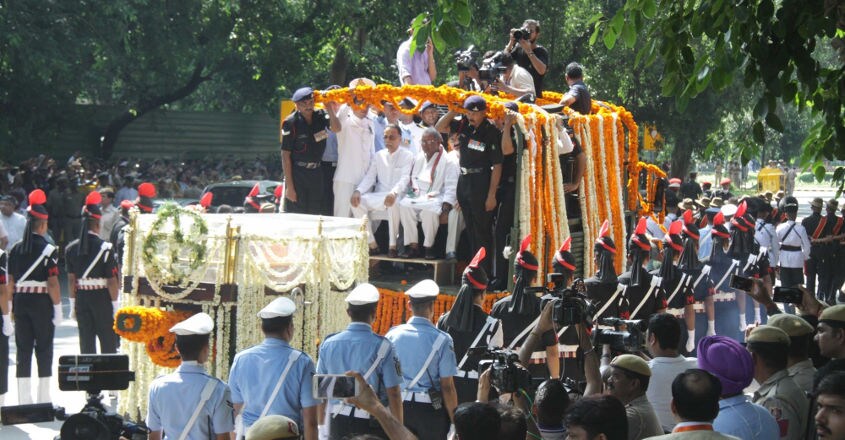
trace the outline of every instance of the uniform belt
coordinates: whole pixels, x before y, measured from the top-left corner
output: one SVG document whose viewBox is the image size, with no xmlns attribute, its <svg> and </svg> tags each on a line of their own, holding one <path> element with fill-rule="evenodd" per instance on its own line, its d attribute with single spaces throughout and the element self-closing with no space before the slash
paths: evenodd
<svg viewBox="0 0 845 440">
<path fill-rule="evenodd" d="M 370 414 L 364 410 L 358 409 L 353 406 L 344 404 L 336 404 L 334 408 L 333 414 L 364 419 L 370 419 Z"/>
<path fill-rule="evenodd" d="M 737 298 L 736 297 L 735 293 L 731 292 L 718 292 L 713 295 L 713 298 L 715 302 L 720 302 L 733 301 Z"/>
<path fill-rule="evenodd" d="M 321 162 L 309 162 L 298 161 L 294 162 L 294 164 L 299 167 L 307 169 L 316 169 L 320 167 L 321 166 Z"/>
<path fill-rule="evenodd" d="M 431 398 L 427 392 L 415 392 L 403 391 L 402 396 L 403 394 L 403 400 L 408 402 L 427 403 L 431 403 Z"/>
<path fill-rule="evenodd" d="M 77 290 L 97 290 L 109 287 L 108 286 L 108 280 L 104 278 L 88 278 L 77 280 Z"/>
<path fill-rule="evenodd" d="M 477 168 L 471 168 L 461 167 L 460 170 L 461 174 L 464 175 L 475 174 L 484 172 L 490 170 L 490 168 L 481 167 Z"/>
<path fill-rule="evenodd" d="M 798 252 L 803 250 L 800 246 L 782 245 L 781 244 L 780 248 L 781 251 L 785 251 Z"/>
<path fill-rule="evenodd" d="M 682 308 L 670 308 L 666 310 L 667 313 L 672 315 L 676 317 L 677 318 L 682 318 L 684 315 L 684 309 Z"/>
<path fill-rule="evenodd" d="M 478 371 L 471 371 L 459 370 L 456 375 L 456 377 L 471 379 L 478 379 L 479 375 Z"/>
<path fill-rule="evenodd" d="M 47 282 L 43 281 L 24 281 L 19 283 L 16 283 L 15 288 L 15 293 L 48 293 Z"/>
</svg>

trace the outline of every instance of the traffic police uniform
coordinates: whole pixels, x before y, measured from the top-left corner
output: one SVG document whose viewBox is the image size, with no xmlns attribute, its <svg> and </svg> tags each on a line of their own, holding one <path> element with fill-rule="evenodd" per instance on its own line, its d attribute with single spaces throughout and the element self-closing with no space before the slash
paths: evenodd
<svg viewBox="0 0 845 440">
<path fill-rule="evenodd" d="M 450 417 L 443 400 L 441 385 L 441 379 L 452 377 L 457 374 L 457 364 L 452 339 L 447 333 L 439 330 L 425 317 L 413 316 L 405 323 L 392 328 L 386 336 L 394 345 L 402 367 L 403 381 L 403 411 L 404 425 L 413 432 L 422 440 L 441 440 L 447 437 L 450 425 Z M 411 302 L 423 302 L 435 300 L 439 291 L 434 284 L 420 282 L 406 292 Z"/>
<path fill-rule="evenodd" d="M 55 281 L 59 271 L 57 263 L 58 255 L 57 249 L 42 236 L 32 231 L 32 223 L 37 219 L 48 220 L 48 213 L 44 206 L 47 196 L 39 189 L 29 194 L 28 220 L 23 239 L 11 248 L 8 258 L 10 281 L 13 285 L 13 295 L 17 355 L 16 375 L 18 379 L 19 404 L 32 403 L 31 394 L 31 366 L 33 350 L 35 351 L 39 380 L 38 403 L 50 402 L 50 378 L 52 374 L 54 328 L 62 322 L 61 302 L 54 304 L 48 288 L 48 281 L 51 277 Z M 55 297 L 59 299 L 59 292 L 55 291 Z"/>
<path fill-rule="evenodd" d="M 812 243 L 812 240 L 820 239 L 828 235 L 830 227 L 828 224 L 828 219 L 820 214 L 824 201 L 820 198 L 814 198 L 810 204 L 813 209 L 812 214 L 804 218 L 801 223 L 808 235 L 811 242 L 810 258 L 806 262 L 805 266 L 806 278 L 806 288 L 820 299 L 827 300 L 826 293 L 821 290 L 823 276 L 819 271 L 823 266 L 828 253 L 825 244 L 820 244 Z M 818 274 L 820 278 L 817 291 L 816 277 Z"/>
<path fill-rule="evenodd" d="M 798 316 L 787 313 L 779 313 L 769 318 L 767 324 L 782 329 L 790 338 L 790 344 L 794 344 L 797 339 L 813 339 L 814 328 L 804 319 Z M 813 384 L 813 378 L 817 370 L 810 359 L 806 359 L 791 366 L 787 369 L 790 376 L 801 389 L 808 393 L 812 392 Z"/>
<path fill-rule="evenodd" d="M 600 323 L 602 318 L 617 317 L 627 318 L 629 313 L 628 304 L 623 293 L 624 286 L 619 283 L 614 264 L 614 256 L 617 251 L 610 235 L 609 222 L 605 220 L 600 230 L 599 235 L 594 244 L 594 256 L 598 268 L 596 274 L 584 281 L 587 296 L 596 309 L 593 319 Z"/>
<path fill-rule="evenodd" d="M 232 405 L 229 389 L 224 382 L 208 374 L 202 364 L 195 361 L 183 361 L 175 372 L 157 378 L 150 384 L 148 412 L 145 425 L 153 432 L 163 432 L 162 439 L 178 439 L 187 430 L 186 440 L 206 440 L 215 436 L 232 432 L 234 428 L 234 421 Z M 176 334 L 177 340 L 181 337 L 196 335 L 208 335 L 213 329 L 213 319 L 205 313 L 199 313 L 171 327 L 170 332 Z"/>
<path fill-rule="evenodd" d="M 643 319 L 648 320 L 651 315 L 667 308 L 666 299 L 658 285 L 659 280 L 654 278 L 642 265 L 642 259 L 650 254 L 651 246 L 648 238 L 645 234 L 647 223 L 646 218 L 642 217 L 639 221 L 637 227 L 631 237 L 628 249 L 632 258 L 631 269 L 619 276 L 619 284 L 626 286 L 625 293 L 630 309 L 630 319 Z"/>
<path fill-rule="evenodd" d="M 317 367 L 317 374 L 343 374 L 349 371 L 356 371 L 364 377 L 384 404 L 388 404 L 386 389 L 398 387 L 402 384 L 401 367 L 392 344 L 389 340 L 374 333 L 370 325 L 365 322 L 351 322 L 345 331 L 325 337 L 320 346 Z M 329 401 L 327 407 L 325 425 L 329 426 L 329 439 L 340 439 L 352 434 L 370 434 L 386 436 L 377 421 L 368 413 L 342 401 Z M 345 299 L 350 306 L 357 306 L 375 304 L 379 301 L 379 292 L 372 284 L 364 283 L 357 286 Z"/>
<path fill-rule="evenodd" d="M 119 307 L 115 282 L 114 299 L 110 294 L 108 281 L 118 276 L 117 267 L 111 243 L 104 241 L 96 234 L 88 229 L 88 219 L 99 219 L 100 215 L 99 200 L 101 195 L 97 192 L 91 192 L 86 199 L 86 204 L 83 209 L 83 225 L 80 237 L 69 244 L 66 251 L 67 274 L 72 274 L 71 281 L 76 282 L 69 286 L 71 310 L 75 313 L 79 329 L 80 354 L 96 353 L 95 339 L 99 340 L 101 353 L 116 353 L 118 337 L 113 329 L 115 312 Z"/>
<path fill-rule="evenodd" d="M 329 114 L 324 110 L 314 110 L 312 115 L 310 125 L 299 111 L 295 111 L 282 122 L 282 151 L 289 151 L 292 168 L 291 172 L 297 197 L 297 203 L 285 198 L 285 212 L 319 215 L 323 210 L 323 201 L 324 183 L 322 165 L 322 160 L 328 136 Z M 292 98 L 293 102 L 300 102 L 307 99 L 313 99 L 313 90 L 308 86 L 295 91 Z"/>
<path fill-rule="evenodd" d="M 809 402 L 807 397 L 790 376 L 786 368 L 775 373 L 761 384 L 758 390 L 754 392 L 753 402 L 767 408 L 775 418 L 780 429 L 780 438 L 798 440 L 804 438 L 809 411 Z M 753 330 L 747 338 L 749 351 L 754 352 L 753 348 L 755 344 L 776 344 L 787 350 L 790 342 L 787 334 L 779 328 L 767 325 L 761 325 Z"/>
<path fill-rule="evenodd" d="M 308 355 L 291 347 L 287 341 L 272 337 L 266 337 L 262 343 L 236 354 L 229 375 L 229 382 L 232 392 L 232 400 L 235 405 L 244 405 L 241 411 L 243 430 L 247 429 L 263 415 L 270 414 L 279 414 L 293 419 L 304 432 L 302 410 L 317 406 L 319 402 L 313 397 L 312 383 L 315 370 L 314 363 Z M 259 318 L 266 319 L 292 316 L 296 310 L 295 304 L 288 297 L 278 297 L 257 313 Z"/>
<path fill-rule="evenodd" d="M 493 167 L 501 164 L 503 160 L 501 148 L 501 132 L 485 118 L 478 127 L 472 127 L 467 118 L 463 118 L 457 129 L 460 148 L 460 175 L 457 186 L 457 196 L 466 224 L 471 249 L 487 248 L 492 250 L 492 211 L 486 211 L 485 206 Z M 463 108 L 472 111 L 486 111 L 487 105 L 483 98 L 476 94 L 466 99 Z M 492 264 L 487 262 L 484 267 L 489 274 Z"/>
</svg>

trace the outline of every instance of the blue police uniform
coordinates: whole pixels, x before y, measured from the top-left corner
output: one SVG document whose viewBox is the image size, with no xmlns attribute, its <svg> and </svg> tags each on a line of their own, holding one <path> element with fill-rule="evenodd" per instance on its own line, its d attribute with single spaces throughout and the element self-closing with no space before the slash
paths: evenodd
<svg viewBox="0 0 845 440">
<path fill-rule="evenodd" d="M 392 344 L 389 340 L 374 333 L 370 325 L 362 322 L 351 322 L 345 331 L 327 337 L 320 346 L 317 368 L 317 374 L 342 374 L 348 371 L 355 371 L 364 375 L 378 362 L 367 380 L 384 404 L 387 403 L 386 389 L 399 386 L 403 383 L 401 373 L 400 363 Z M 365 411 L 356 409 L 351 405 L 338 401 L 333 401 L 329 403 L 330 425 L 330 439 L 339 439 L 348 434 L 383 433 L 374 419 L 371 424 L 370 415 Z M 387 350 L 379 360 L 379 354 L 384 343 Z"/>
<path fill-rule="evenodd" d="M 457 365 L 452 338 L 446 333 L 437 329 L 430 321 L 422 317 L 414 316 L 407 323 L 394 327 L 386 334 L 386 338 L 392 342 L 402 366 L 404 411 L 404 424 L 422 440 L 431 439 L 443 440 L 448 432 L 450 421 L 442 401 L 438 410 L 433 406 L 429 391 L 440 393 L 440 379 L 457 375 Z M 425 373 L 416 384 L 409 386 L 422 369 L 436 341 L 442 334 L 445 339 L 435 354 Z"/>
<path fill-rule="evenodd" d="M 234 420 L 232 404 L 229 389 L 224 382 L 207 374 L 203 366 L 194 361 L 184 361 L 175 372 L 155 379 L 150 386 L 148 411 L 146 423 L 151 431 L 163 431 L 163 439 L 178 439 L 187 423 L 191 418 L 199 403 L 202 392 L 209 381 L 214 381 L 215 385 L 211 397 L 207 400 L 187 436 L 187 440 L 207 440 L 218 434 L 231 433 L 234 429 Z"/>
<path fill-rule="evenodd" d="M 243 404 L 242 414 L 244 429 L 248 428 L 258 419 L 271 395 L 278 380 L 287 365 L 289 356 L 299 351 L 289 346 L 286 341 L 275 338 L 266 338 L 262 343 L 238 353 L 235 357 L 229 376 L 229 381 L 232 393 L 233 404 Z M 268 414 L 283 415 L 292 419 L 301 427 L 303 422 L 302 409 L 316 406 L 319 402 L 312 396 L 312 382 L 315 369 L 312 359 L 306 353 L 301 353 L 299 357 L 293 364 L 281 386 L 280 390 L 270 407 Z"/>
</svg>

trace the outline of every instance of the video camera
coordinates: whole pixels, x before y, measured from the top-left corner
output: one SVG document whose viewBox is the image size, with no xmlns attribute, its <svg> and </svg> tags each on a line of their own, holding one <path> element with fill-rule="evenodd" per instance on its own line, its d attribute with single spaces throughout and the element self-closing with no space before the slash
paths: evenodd
<svg viewBox="0 0 845 440">
<path fill-rule="evenodd" d="M 517 353 L 511 350 L 485 347 L 470 348 L 470 355 L 482 359 L 479 363 L 478 371 L 482 372 L 489 368 L 491 372 L 490 376 L 491 384 L 502 394 L 516 392 L 521 389 L 526 391 L 531 389 L 532 381 L 530 372 L 523 366 L 519 362 L 519 358 Z"/>
<path fill-rule="evenodd" d="M 492 56 L 483 60 L 481 68 L 479 70 L 479 80 L 491 83 L 497 79 L 499 75 L 507 70 L 507 66 L 501 61 L 505 53 L 498 51 Z"/>
<path fill-rule="evenodd" d="M 595 345 L 609 345 L 613 351 L 629 353 L 633 353 L 642 350 L 645 342 L 645 333 L 648 323 L 643 320 L 625 320 L 618 318 L 611 317 L 602 319 L 601 324 L 609 326 L 613 326 L 615 330 L 609 330 L 600 328 L 596 328 L 593 334 L 593 341 Z"/>
<path fill-rule="evenodd" d="M 547 275 L 547 284 L 553 284 L 553 289 L 549 292 L 560 299 L 554 304 L 553 317 L 553 321 L 558 325 L 562 327 L 569 326 L 592 321 L 593 308 L 584 293 L 586 290 L 582 279 L 579 278 L 575 280 L 572 287 L 565 287 L 565 278 L 564 274 L 556 273 L 551 273 Z"/>
<path fill-rule="evenodd" d="M 470 45 L 467 49 L 463 50 L 459 50 L 454 53 L 458 71 L 468 71 L 472 66 L 475 62 L 476 58 L 479 56 L 479 52 L 475 49 L 474 45 Z"/>
</svg>

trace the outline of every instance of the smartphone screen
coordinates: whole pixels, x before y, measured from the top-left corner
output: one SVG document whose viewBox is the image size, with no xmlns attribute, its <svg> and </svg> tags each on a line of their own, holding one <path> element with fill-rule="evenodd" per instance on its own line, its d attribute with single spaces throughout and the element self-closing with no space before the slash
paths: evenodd
<svg viewBox="0 0 845 440">
<path fill-rule="evenodd" d="M 736 289 L 741 290 L 746 292 L 750 292 L 753 286 L 753 282 L 751 278 L 744 277 L 736 275 L 732 275 L 730 283 L 730 287 Z"/>
<path fill-rule="evenodd" d="M 797 304 L 801 304 L 803 295 L 801 290 L 794 288 L 774 287 L 774 294 L 772 300 L 775 302 Z"/>
<path fill-rule="evenodd" d="M 322 399 L 337 399 L 353 397 L 357 395 L 355 378 L 350 376 L 342 375 L 324 375 L 316 374 L 313 378 L 313 393 L 315 398 Z"/>
</svg>

